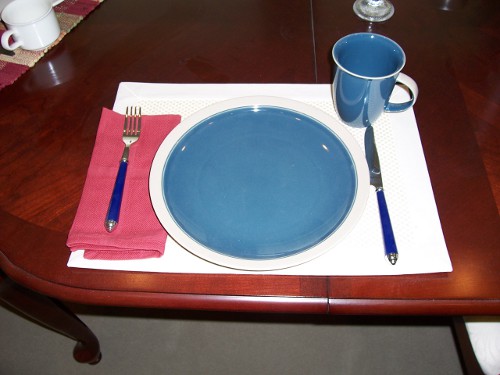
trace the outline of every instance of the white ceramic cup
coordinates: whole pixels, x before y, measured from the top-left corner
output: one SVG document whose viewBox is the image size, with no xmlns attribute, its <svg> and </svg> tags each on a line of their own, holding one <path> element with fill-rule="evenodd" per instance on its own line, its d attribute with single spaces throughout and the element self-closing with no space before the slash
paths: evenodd
<svg viewBox="0 0 500 375">
<path fill-rule="evenodd" d="M 1 14 L 1 17 L 7 28 L 1 38 L 2 47 L 8 50 L 14 50 L 20 47 L 26 50 L 40 50 L 46 48 L 56 40 L 60 34 L 60 27 L 54 11 L 52 7 L 63 0 L 54 1 L 48 0 L 14 0 L 6 5 Z M 11 36 L 14 42 L 10 43 Z"/>
</svg>

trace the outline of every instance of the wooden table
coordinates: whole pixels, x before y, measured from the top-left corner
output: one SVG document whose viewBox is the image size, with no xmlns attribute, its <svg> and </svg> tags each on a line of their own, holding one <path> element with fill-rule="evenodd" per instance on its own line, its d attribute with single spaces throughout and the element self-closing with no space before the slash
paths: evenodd
<svg viewBox="0 0 500 375">
<path fill-rule="evenodd" d="M 109 1 L 105 2 L 14 84 L 0 91 L 1 160 L 0 171 L 0 298 L 78 340 L 74 358 L 83 362 L 96 362 L 99 353 L 98 342 L 88 329 L 59 306 L 58 300 L 87 304 L 178 309 L 331 314 L 453 315 L 474 314 L 500 314 L 500 167 L 499 143 L 500 59 L 500 3 L 495 0 L 425 0 L 395 1 L 396 13 L 387 23 L 370 24 L 360 20 L 352 13 L 352 0 L 239 0 Z M 197 275 L 71 269 L 65 266 L 70 252 L 64 244 L 80 199 L 102 106 L 111 107 L 120 81 L 189 83 L 328 83 L 332 79 L 331 47 L 342 35 L 368 30 L 389 36 L 399 42 L 408 54 L 405 71 L 418 81 L 420 94 L 415 111 L 440 218 L 454 268 L 453 273 L 383 277 L 344 277 Z"/>
</svg>

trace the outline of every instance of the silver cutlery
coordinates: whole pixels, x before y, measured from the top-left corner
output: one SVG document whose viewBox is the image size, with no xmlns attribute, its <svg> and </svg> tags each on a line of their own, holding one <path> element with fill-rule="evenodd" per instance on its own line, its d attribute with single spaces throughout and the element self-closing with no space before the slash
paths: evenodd
<svg viewBox="0 0 500 375">
<path fill-rule="evenodd" d="M 141 132 L 141 107 L 127 107 L 125 117 L 123 131 L 123 140 L 125 147 L 121 159 L 115 183 L 111 197 L 108 210 L 105 221 L 105 227 L 108 232 L 112 232 L 116 227 L 118 223 L 126 176 L 129 158 L 129 154 L 130 146 L 138 140 Z"/>
</svg>

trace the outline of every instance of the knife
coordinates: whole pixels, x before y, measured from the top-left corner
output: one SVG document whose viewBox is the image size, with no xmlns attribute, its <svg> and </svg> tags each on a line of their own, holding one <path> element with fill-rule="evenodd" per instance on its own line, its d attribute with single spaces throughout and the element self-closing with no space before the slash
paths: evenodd
<svg viewBox="0 0 500 375">
<path fill-rule="evenodd" d="M 387 258 L 392 265 L 395 265 L 398 259 L 398 252 L 387 205 L 384 192 L 381 172 L 378 154 L 376 146 L 373 127 L 371 125 L 366 128 L 364 141 L 366 158 L 369 169 L 370 179 L 370 184 L 375 187 L 376 191 L 383 234 L 385 249 L 385 254 Z"/>
</svg>

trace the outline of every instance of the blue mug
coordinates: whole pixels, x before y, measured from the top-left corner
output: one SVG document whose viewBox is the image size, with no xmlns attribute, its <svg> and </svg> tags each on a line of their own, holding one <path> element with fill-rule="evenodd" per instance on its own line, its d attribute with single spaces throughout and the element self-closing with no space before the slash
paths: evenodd
<svg viewBox="0 0 500 375">
<path fill-rule="evenodd" d="M 333 48 L 333 56 L 336 66 L 336 70 L 333 82 L 333 97 L 336 110 L 343 122 L 354 127 L 366 127 L 372 125 L 383 112 L 400 112 L 409 108 L 415 103 L 418 93 L 418 87 L 414 80 L 400 72 L 405 64 L 406 58 L 402 49 L 397 43 L 382 35 L 371 33 L 357 33 L 345 36 L 336 42 Z M 389 101 L 396 82 L 405 86 L 410 94 L 410 100 L 403 103 L 393 103 Z"/>
</svg>

